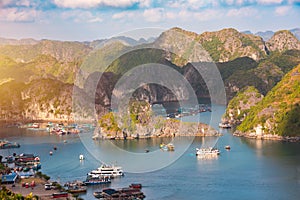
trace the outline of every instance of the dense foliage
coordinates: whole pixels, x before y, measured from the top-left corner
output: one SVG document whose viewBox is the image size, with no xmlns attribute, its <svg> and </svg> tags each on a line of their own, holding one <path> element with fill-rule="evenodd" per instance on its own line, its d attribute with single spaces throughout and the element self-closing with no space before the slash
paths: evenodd
<svg viewBox="0 0 300 200">
<path fill-rule="evenodd" d="M 7 200 L 37 200 L 39 199 L 38 196 L 33 196 L 32 193 L 31 193 L 25 197 L 24 198 L 21 194 L 17 194 L 13 193 L 4 186 L 0 189 L 0 199 Z"/>
<path fill-rule="evenodd" d="M 240 126 L 238 126 L 238 130 L 243 132 L 247 132 L 252 130 L 260 124 L 264 127 L 265 133 L 294 136 L 295 135 L 300 135 L 299 127 L 300 125 L 300 114 L 299 110 L 300 96 L 300 64 L 290 72 L 268 93 L 264 99 L 255 106 L 251 108 L 248 115 Z"/>
</svg>

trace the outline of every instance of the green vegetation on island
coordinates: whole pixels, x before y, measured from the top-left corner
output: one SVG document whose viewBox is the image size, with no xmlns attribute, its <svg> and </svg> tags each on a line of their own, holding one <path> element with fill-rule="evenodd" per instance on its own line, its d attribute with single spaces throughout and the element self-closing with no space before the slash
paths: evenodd
<svg viewBox="0 0 300 200">
<path fill-rule="evenodd" d="M 267 134 L 283 136 L 300 136 L 300 114 L 299 110 L 300 98 L 300 64 L 284 76 L 284 77 L 257 105 L 252 107 L 243 121 L 237 128 L 237 130 L 243 133 L 251 134 L 257 134 L 257 132 L 261 132 L 263 134 Z"/>
</svg>

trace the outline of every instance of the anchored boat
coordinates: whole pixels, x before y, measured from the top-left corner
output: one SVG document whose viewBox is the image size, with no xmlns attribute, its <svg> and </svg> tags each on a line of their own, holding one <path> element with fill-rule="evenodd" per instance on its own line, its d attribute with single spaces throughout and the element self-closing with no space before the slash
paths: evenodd
<svg viewBox="0 0 300 200">
<path fill-rule="evenodd" d="M 219 127 L 224 129 L 228 129 L 231 128 L 231 124 L 228 122 L 221 122 L 220 124 L 219 122 Z"/>
</svg>

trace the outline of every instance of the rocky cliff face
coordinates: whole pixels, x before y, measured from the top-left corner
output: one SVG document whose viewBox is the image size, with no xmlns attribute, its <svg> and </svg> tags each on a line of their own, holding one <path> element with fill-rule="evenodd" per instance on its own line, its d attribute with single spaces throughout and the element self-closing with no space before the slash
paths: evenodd
<svg viewBox="0 0 300 200">
<path fill-rule="evenodd" d="M 166 54 L 166 59 L 170 61 L 179 66 L 185 65 L 189 62 L 211 62 L 212 60 L 207 52 L 201 45 L 197 40 L 197 34 L 189 31 L 185 31 L 179 28 L 174 28 L 169 30 L 162 33 L 154 43 L 154 47 L 162 48 L 164 50 L 169 53 Z"/>
<path fill-rule="evenodd" d="M 300 50 L 300 41 L 289 31 L 277 31 L 272 37 L 266 44 L 267 48 L 271 51 L 277 51 L 282 52 L 284 51 L 293 49 Z"/>
<path fill-rule="evenodd" d="M 224 29 L 220 31 L 212 32 L 206 32 L 199 35 L 195 33 L 183 30 L 179 28 L 173 28 L 161 34 L 161 35 L 156 41 L 157 45 L 165 49 L 169 49 L 181 58 L 185 58 L 186 62 L 208 62 L 212 61 L 219 62 L 227 62 L 235 59 L 239 57 L 243 57 L 247 56 L 255 60 L 259 60 L 266 57 L 267 53 L 268 53 L 266 49 L 265 44 L 261 37 L 253 35 L 245 34 L 241 33 L 234 29 Z M 178 64 L 178 60 L 173 60 L 174 64 Z"/>
<path fill-rule="evenodd" d="M 0 95 L 4 97 L 0 100 L 1 114 L 1 120 L 63 120 L 68 121 L 74 119 L 73 112 L 76 107 L 73 107 L 73 101 L 72 103 L 74 85 L 70 84 L 66 84 L 56 80 L 50 79 L 43 79 L 27 84 L 23 83 L 19 83 L 15 81 L 11 81 L 0 86 Z M 89 98 L 82 90 L 80 95 L 85 98 L 82 103 L 83 105 L 88 103 Z M 80 111 L 83 116 L 91 116 L 90 111 L 84 110 L 85 111 Z M 79 114 L 79 109 L 75 111 Z"/>
<path fill-rule="evenodd" d="M 243 88 L 241 91 L 240 90 L 234 98 L 230 100 L 223 118 L 224 121 L 227 121 L 234 126 L 240 124 L 245 118 L 248 114 L 250 110 L 250 108 L 256 105 L 257 105 L 257 103 L 261 101 L 263 97 L 255 87 L 251 86 Z"/>
<path fill-rule="evenodd" d="M 209 52 L 215 62 L 227 62 L 235 59 L 239 57 L 249 57 L 255 60 L 259 60 L 266 57 L 267 53 L 264 42 L 261 37 L 253 35 L 245 34 L 241 33 L 234 29 L 225 29 L 215 32 L 206 32 L 201 34 L 197 38 L 204 48 Z"/>
</svg>

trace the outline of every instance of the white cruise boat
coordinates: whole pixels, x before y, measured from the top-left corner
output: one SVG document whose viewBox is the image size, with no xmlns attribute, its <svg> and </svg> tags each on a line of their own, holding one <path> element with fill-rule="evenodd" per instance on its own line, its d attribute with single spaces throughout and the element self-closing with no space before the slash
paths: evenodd
<svg viewBox="0 0 300 200">
<path fill-rule="evenodd" d="M 216 156 L 220 154 L 220 151 L 216 148 L 208 147 L 210 148 L 199 148 L 201 149 L 196 148 L 196 155 L 199 156 Z"/>
<path fill-rule="evenodd" d="M 114 178 L 119 177 L 124 175 L 124 173 L 121 167 L 120 166 L 108 165 L 104 165 L 104 164 L 100 166 L 100 167 L 95 170 L 93 170 L 87 174 L 87 179 L 99 178 L 104 177 Z"/>
</svg>

